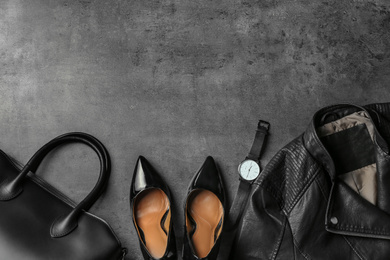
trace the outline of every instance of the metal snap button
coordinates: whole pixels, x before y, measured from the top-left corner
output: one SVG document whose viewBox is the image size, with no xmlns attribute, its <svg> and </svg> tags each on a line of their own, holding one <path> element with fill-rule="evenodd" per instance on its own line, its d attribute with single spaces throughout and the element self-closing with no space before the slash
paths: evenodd
<svg viewBox="0 0 390 260">
<path fill-rule="evenodd" d="M 334 225 L 338 224 L 338 220 L 337 217 L 332 217 L 330 220 L 330 222 Z"/>
</svg>

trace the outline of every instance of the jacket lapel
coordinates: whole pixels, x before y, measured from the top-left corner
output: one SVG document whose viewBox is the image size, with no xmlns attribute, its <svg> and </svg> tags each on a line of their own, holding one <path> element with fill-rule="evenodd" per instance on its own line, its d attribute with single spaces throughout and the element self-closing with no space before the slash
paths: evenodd
<svg viewBox="0 0 390 260">
<path fill-rule="evenodd" d="M 386 212 L 390 215 L 390 157 L 387 155 L 376 146 L 376 154 L 377 176 L 377 207 Z M 390 226 L 390 221 L 389 224 Z"/>
<path fill-rule="evenodd" d="M 386 239 L 390 239 L 390 215 L 364 199 L 347 185 L 343 181 L 339 180 L 334 182 L 331 191 L 326 214 L 326 230 L 333 233 L 340 234 L 365 237 Z"/>
<path fill-rule="evenodd" d="M 390 239 L 390 157 L 388 144 L 378 131 L 378 127 L 385 128 L 379 124 L 383 119 L 374 111 L 362 107 L 346 104 L 327 107 L 322 109 L 315 114 L 311 123 L 303 136 L 305 146 L 313 157 L 322 165 L 329 175 L 332 183 L 332 187 L 329 198 L 325 219 L 325 226 L 326 230 L 333 233 L 354 236 L 384 239 Z M 328 113 L 334 113 L 338 114 L 339 118 L 360 110 L 366 111 L 370 116 L 371 121 L 374 123 L 374 149 L 377 172 L 377 201 L 376 205 L 372 204 L 363 198 L 340 179 L 336 175 L 334 162 L 317 135 L 316 129 L 320 124 L 320 119 Z"/>
</svg>

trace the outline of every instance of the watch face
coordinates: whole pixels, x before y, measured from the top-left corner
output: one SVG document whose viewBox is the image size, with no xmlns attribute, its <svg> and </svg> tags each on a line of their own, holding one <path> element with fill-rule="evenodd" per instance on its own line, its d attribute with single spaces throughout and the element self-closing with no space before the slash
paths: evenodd
<svg viewBox="0 0 390 260">
<path fill-rule="evenodd" d="M 250 181 L 251 181 L 257 178 L 260 173 L 260 169 L 259 164 L 252 160 L 244 160 L 239 166 L 239 170 L 238 168 L 239 173 L 243 179 Z"/>
</svg>

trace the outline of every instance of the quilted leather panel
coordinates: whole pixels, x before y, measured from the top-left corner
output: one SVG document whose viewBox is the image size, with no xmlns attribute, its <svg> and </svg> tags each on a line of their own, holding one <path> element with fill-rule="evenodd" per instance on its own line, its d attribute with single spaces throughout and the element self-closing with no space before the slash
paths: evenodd
<svg viewBox="0 0 390 260">
<path fill-rule="evenodd" d="M 315 161 L 304 147 L 302 139 L 302 135 L 288 144 L 276 154 L 263 171 L 257 182 L 260 185 L 272 195 L 278 203 L 281 209 L 287 214 L 291 211 L 297 201 L 307 187 L 313 179 L 319 168 L 319 164 Z"/>
</svg>

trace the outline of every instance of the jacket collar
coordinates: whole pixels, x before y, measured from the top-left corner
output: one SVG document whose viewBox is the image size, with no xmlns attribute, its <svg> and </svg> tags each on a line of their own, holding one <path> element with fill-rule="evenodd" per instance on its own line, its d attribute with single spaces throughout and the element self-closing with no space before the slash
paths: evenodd
<svg viewBox="0 0 390 260">
<path fill-rule="evenodd" d="M 387 143 L 380 134 L 377 128 L 377 120 L 378 114 L 373 110 L 369 110 L 363 107 L 355 105 L 349 104 L 340 104 L 326 107 L 320 110 L 315 113 L 311 122 L 308 127 L 303 136 L 304 145 L 309 152 L 326 170 L 329 174 L 333 182 L 336 176 L 335 173 L 335 167 L 332 159 L 328 152 L 323 145 L 319 138 L 317 134 L 316 128 L 320 126 L 320 123 L 322 119 L 328 116 L 336 115 L 339 118 L 343 117 L 355 112 L 360 111 L 365 111 L 369 115 L 370 119 L 373 123 L 374 127 L 374 144 L 380 148 L 385 154 L 389 154 L 389 149 Z"/>
<path fill-rule="evenodd" d="M 358 106 L 349 104 L 341 104 L 323 108 L 316 113 L 303 136 L 304 145 L 309 152 L 322 166 L 329 175 L 332 183 L 332 187 L 328 201 L 325 219 L 325 227 L 327 231 L 338 234 L 377 238 L 390 239 L 390 189 L 383 184 L 390 182 L 390 157 L 387 143 L 380 134 L 377 128 L 380 117 L 375 111 Z M 369 116 L 374 125 L 374 143 L 376 155 L 378 189 L 377 205 L 372 204 L 363 198 L 342 181 L 338 179 L 336 175 L 334 162 L 317 135 L 316 129 L 326 118 L 335 115 L 338 119 L 355 112 L 364 110 Z"/>
<path fill-rule="evenodd" d="M 325 227 L 327 231 L 338 234 L 373 238 L 390 239 L 390 215 L 376 206 L 367 201 L 354 191 L 346 184 L 342 181 L 335 182 L 334 181 L 328 202 L 325 219 Z"/>
</svg>

